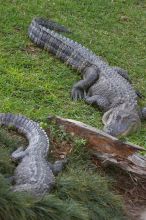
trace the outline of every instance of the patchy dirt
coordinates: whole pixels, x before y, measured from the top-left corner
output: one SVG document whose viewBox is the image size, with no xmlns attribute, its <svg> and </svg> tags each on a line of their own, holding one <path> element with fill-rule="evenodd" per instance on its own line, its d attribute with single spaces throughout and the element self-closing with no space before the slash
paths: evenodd
<svg viewBox="0 0 146 220">
<path fill-rule="evenodd" d="M 107 176 L 113 179 L 113 182 L 112 187 L 115 192 L 123 197 L 126 212 L 129 220 L 146 220 L 146 180 L 142 180 L 142 179 L 136 176 L 132 176 L 118 168 L 113 167 L 103 168 L 103 167 L 99 161 L 93 156 L 92 155 L 91 160 L 97 167 L 98 172 L 99 171 L 101 175 L 106 176 Z M 53 159 L 63 159 L 73 151 L 74 144 L 72 143 L 70 139 L 68 140 L 64 139 L 60 140 L 53 135 L 52 134 L 49 129 L 45 130 L 50 138 L 51 151 L 50 154 Z M 11 139 L 12 141 L 17 140 L 17 145 L 22 144 L 23 146 L 27 146 L 27 144 L 28 144 L 26 140 L 22 135 L 18 135 L 18 133 L 14 130 L 5 129 L 6 132 L 10 141 Z"/>
<path fill-rule="evenodd" d="M 49 130 L 51 129 L 47 129 L 46 131 L 47 133 L 50 138 L 50 143 L 51 147 L 49 148 L 51 148 L 50 152 L 51 156 L 52 157 L 56 160 L 58 159 L 62 159 L 64 158 L 71 153 L 73 149 L 73 145 L 70 141 L 64 140 L 59 142 L 52 134 L 53 133 Z"/>
<path fill-rule="evenodd" d="M 98 171 L 100 171 L 100 174 L 104 176 L 108 176 L 113 179 L 113 190 L 118 194 L 122 196 L 124 201 L 125 207 L 126 212 L 129 220 L 146 220 L 146 216 L 144 216 L 144 212 L 146 209 L 146 180 L 140 180 L 142 179 L 135 176 L 135 177 L 125 173 L 121 169 L 113 167 L 106 168 L 104 169 L 101 165 L 99 161 L 94 157 L 91 157 L 92 162 L 97 166 Z M 53 157 L 57 159 L 61 158 L 61 159 L 68 155 L 72 152 L 73 148 L 73 144 L 68 141 L 65 141 L 59 142 L 53 137 L 52 136 L 49 130 L 47 130 L 47 132 L 50 137 L 51 144 L 52 148 L 51 153 Z M 143 219 L 142 217 L 143 214 Z"/>
<path fill-rule="evenodd" d="M 99 161 L 94 157 L 93 156 L 92 161 L 95 165 L 96 163 L 97 168 L 101 171 L 106 175 L 110 176 L 114 180 L 113 183 L 113 190 L 115 191 L 123 197 L 127 214 L 129 216 L 129 220 L 142 220 L 146 220 L 146 216 L 142 219 L 141 217 L 142 213 L 146 210 L 146 180 L 143 180 L 137 176 L 132 176 L 129 174 L 117 168 L 113 167 L 111 167 L 104 169 L 101 166 Z"/>
</svg>

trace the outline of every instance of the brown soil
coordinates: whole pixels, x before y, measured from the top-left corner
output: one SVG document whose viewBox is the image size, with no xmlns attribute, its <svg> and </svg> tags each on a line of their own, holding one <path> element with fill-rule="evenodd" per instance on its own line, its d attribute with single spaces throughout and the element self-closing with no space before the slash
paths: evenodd
<svg viewBox="0 0 146 220">
<path fill-rule="evenodd" d="M 110 167 L 105 169 L 101 166 L 100 162 L 94 157 L 90 158 L 94 164 L 96 164 L 98 171 L 100 171 L 101 175 L 108 176 L 112 177 L 113 181 L 113 189 L 117 194 L 121 195 L 124 201 L 125 207 L 126 212 L 129 220 L 146 220 L 146 217 L 145 219 L 141 219 L 142 212 L 143 213 L 146 209 L 146 180 L 142 180 L 142 179 L 136 176 L 133 176 L 119 169 L 114 167 Z M 49 131 L 47 131 L 49 135 L 51 138 L 51 143 L 52 147 L 51 154 L 52 154 L 54 158 L 58 159 L 59 158 L 63 158 L 67 155 L 70 154 L 73 148 L 73 144 L 67 141 L 59 142 L 53 137 L 51 136 Z"/>
<path fill-rule="evenodd" d="M 146 217 L 142 218 L 140 217 L 145 210 L 146 212 L 146 180 L 142 179 L 137 176 L 129 175 L 131 174 L 126 173 L 118 168 L 113 167 L 103 168 L 100 163 L 95 157 L 91 157 L 91 161 L 97 166 L 97 169 L 100 174 L 104 176 L 108 176 L 113 179 L 112 185 L 113 191 L 122 196 L 125 205 L 125 209 L 129 220 L 146 220 Z M 47 132 L 50 138 L 51 150 L 50 154 L 55 160 L 60 158 L 62 159 L 71 153 L 73 149 L 73 143 L 70 141 L 66 140 L 62 141 L 58 141 L 50 132 L 47 128 Z M 18 143 L 21 143 L 24 147 L 28 144 L 25 138 L 17 133 L 16 131 L 12 130 L 6 129 L 8 135 L 8 132 L 12 140 L 13 139 L 17 139 Z"/>
<path fill-rule="evenodd" d="M 92 158 L 93 163 L 97 165 L 98 169 L 103 170 L 101 171 L 105 173 L 104 174 L 109 176 L 113 178 L 113 190 L 115 191 L 123 197 L 125 206 L 126 212 L 129 218 L 129 220 L 146 220 L 146 216 L 145 219 L 141 219 L 141 217 L 140 217 L 142 214 L 146 209 L 146 180 L 142 179 L 137 176 L 134 176 L 127 173 L 119 169 L 114 167 L 110 167 L 105 169 L 102 168 L 99 161 L 98 162 L 96 158 Z"/>
</svg>

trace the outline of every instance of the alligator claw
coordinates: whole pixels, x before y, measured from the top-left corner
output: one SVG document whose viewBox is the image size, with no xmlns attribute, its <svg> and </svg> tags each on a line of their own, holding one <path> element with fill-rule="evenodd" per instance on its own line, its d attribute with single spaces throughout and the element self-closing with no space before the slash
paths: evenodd
<svg viewBox="0 0 146 220">
<path fill-rule="evenodd" d="M 77 88 L 73 88 L 71 94 L 72 99 L 76 101 L 79 100 L 83 99 L 85 96 L 85 91 L 81 89 Z"/>
<path fill-rule="evenodd" d="M 93 101 L 91 97 L 87 96 L 86 95 L 84 99 L 87 104 L 92 105 L 94 101 Z"/>
<path fill-rule="evenodd" d="M 68 160 L 69 159 L 65 158 L 62 160 L 57 160 L 52 166 L 52 168 L 53 174 L 57 175 L 58 173 L 62 171 L 65 166 L 68 162 Z"/>
</svg>

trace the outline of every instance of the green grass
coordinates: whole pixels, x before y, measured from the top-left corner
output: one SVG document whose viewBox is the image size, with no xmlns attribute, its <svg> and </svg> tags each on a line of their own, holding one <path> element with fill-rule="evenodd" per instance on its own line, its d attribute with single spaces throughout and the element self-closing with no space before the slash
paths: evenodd
<svg viewBox="0 0 146 220">
<path fill-rule="evenodd" d="M 83 101 L 73 102 L 70 97 L 70 92 L 73 84 L 80 78 L 77 73 L 58 60 L 50 54 L 34 46 L 30 41 L 27 35 L 27 29 L 32 19 L 36 16 L 43 16 L 51 19 L 63 24 L 74 32 L 68 36 L 85 46 L 104 58 L 112 65 L 119 66 L 129 71 L 129 75 L 133 82 L 135 88 L 139 89 L 142 93 L 146 97 L 146 62 L 145 53 L 146 49 L 145 28 L 145 21 L 146 17 L 145 10 L 146 6 L 145 1 L 129 0 L 130 1 L 119 0 L 115 1 L 97 0 L 83 0 L 79 1 L 75 0 L 57 0 L 51 1 L 47 0 L 29 1 L 16 0 L 12 1 L 6 0 L 1 3 L 0 11 L 1 18 L 0 37 L 1 59 L 0 57 L 1 64 L 0 71 L 1 75 L 0 82 L 0 108 L 1 112 L 7 112 L 20 113 L 30 117 L 33 119 L 42 121 L 50 114 L 76 119 L 102 129 L 101 117 L 102 113 L 92 107 L 87 105 Z M 127 138 L 129 140 L 146 147 L 146 122 L 142 123 L 141 131 Z M 146 98 L 141 103 L 141 105 L 146 105 Z"/>
<path fill-rule="evenodd" d="M 146 106 L 146 58 L 145 54 L 146 48 L 145 28 L 146 12 L 146 4 L 144 0 L 112 0 L 114 1 L 100 0 L 39 0 L 26 1 L 18 0 L 6 0 L 0 2 L 0 49 L 0 111 L 5 112 L 20 113 L 44 123 L 48 115 L 57 115 L 78 120 L 89 124 L 98 128 L 102 128 L 102 124 L 101 119 L 102 113 L 81 101 L 73 102 L 70 97 L 70 92 L 73 84 L 80 78 L 77 73 L 51 55 L 33 45 L 27 35 L 27 30 L 31 21 L 35 16 L 39 16 L 52 19 L 69 28 L 73 32 L 68 37 L 82 44 L 107 60 L 111 65 L 121 67 L 128 70 L 131 79 L 135 88 L 139 89 L 144 96 L 145 94 L 145 99 L 140 101 L 141 106 Z M 65 201 L 62 201 L 59 192 L 55 191 L 55 203 L 57 206 L 50 207 L 48 200 L 44 200 L 40 206 L 39 201 L 28 202 L 29 198 L 23 199 L 9 193 L 9 187 L 1 180 L 1 193 L 5 185 L 4 192 L 8 202 L 17 199 L 12 209 L 15 213 L 16 203 L 18 213 L 17 217 L 23 219 L 27 218 L 26 213 L 34 219 L 36 219 L 35 213 L 39 213 L 43 215 L 43 209 L 39 210 L 41 206 L 46 207 L 53 213 L 57 213 L 61 209 L 69 212 L 68 219 L 89 219 L 88 212 L 85 203 L 81 206 L 79 200 L 72 196 L 68 199 L 73 200 L 73 209 L 77 211 L 76 216 L 73 217 L 70 209 L 71 205 L 66 206 Z M 7 135 L 0 135 L 1 146 L 5 146 L 0 151 L 1 156 L 0 161 L 1 166 L 0 171 L 4 176 L 8 176 L 12 174 L 14 170 L 14 165 L 8 160 L 10 152 L 17 147 L 12 138 L 7 144 Z M 143 122 L 140 131 L 125 139 L 146 147 L 146 122 Z M 82 173 L 78 168 L 73 174 L 72 167 L 80 158 L 80 149 L 77 148 L 78 156 L 71 158 L 71 165 L 66 173 L 66 182 L 69 174 L 72 181 L 77 181 L 77 175 L 78 171 L 82 177 L 87 175 L 86 183 L 91 172 Z M 103 204 L 101 209 L 98 205 L 98 214 L 94 216 L 95 212 L 92 212 L 93 215 L 91 219 L 96 219 L 101 211 L 101 219 L 107 219 L 104 215 L 109 215 L 108 206 L 102 214 Z M 108 189 L 106 188 L 107 197 L 103 196 L 102 199 L 106 205 L 109 203 L 107 196 L 113 201 L 113 207 L 116 207 L 114 200 L 110 197 Z M 115 212 L 112 212 L 116 215 L 115 220 L 121 218 Z M 93 186 L 91 192 L 98 193 Z M 77 167 L 83 166 L 81 160 Z M 24 207 L 22 211 L 23 216 L 20 216 L 20 210 Z M 60 188 L 59 181 L 63 181 L 58 179 L 58 188 Z M 6 203 L 1 200 L 0 200 L 1 205 Z M 96 178 L 93 172 L 92 179 Z M 80 178 L 80 186 L 83 186 Z M 108 219 L 114 219 L 112 215 Z M 66 215 L 62 212 L 62 216 Z M 20 145 L 18 140 L 17 145 Z M 65 190 L 63 195 L 65 196 Z"/>
<path fill-rule="evenodd" d="M 69 161 L 62 174 L 58 175 L 56 178 L 56 185 L 53 191 L 42 198 L 33 198 L 26 194 L 22 193 L 14 192 L 10 189 L 10 185 L 6 179 L 6 177 L 12 176 L 15 168 L 13 163 L 9 160 L 10 150 L 11 148 L 11 151 L 24 144 L 24 140 L 13 132 L 13 133 L 8 130 L 0 129 L 0 144 L 2 146 L 0 153 L 1 154 L 0 161 L 0 173 L 1 171 L 0 180 L 0 220 L 15 220 L 19 219 L 26 220 L 28 219 L 33 220 L 41 220 L 42 218 L 48 220 L 98 220 L 126 220 L 124 209 L 121 198 L 113 193 L 108 180 L 100 176 L 95 168 L 89 159 L 90 158 L 89 153 L 85 147 L 85 143 L 83 140 L 75 139 L 69 135 L 66 134 L 62 131 L 60 132 L 61 136 L 58 136 L 59 129 L 52 125 L 51 130 L 53 134 L 52 138 L 56 137 L 56 144 L 58 141 L 58 147 L 60 147 L 62 141 L 65 140 L 73 145 L 74 149 L 69 157 Z M 49 156 L 49 161 L 54 158 Z"/>
</svg>

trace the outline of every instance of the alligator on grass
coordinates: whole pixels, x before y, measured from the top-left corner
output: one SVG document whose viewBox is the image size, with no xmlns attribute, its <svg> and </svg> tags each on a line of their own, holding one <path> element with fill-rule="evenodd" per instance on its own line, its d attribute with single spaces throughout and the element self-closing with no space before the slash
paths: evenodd
<svg viewBox="0 0 146 220">
<path fill-rule="evenodd" d="M 66 159 L 58 161 L 52 164 L 47 161 L 47 157 L 49 148 L 49 140 L 45 132 L 39 125 L 39 124 L 21 115 L 14 115 L 9 113 L 5 114 L 6 113 L 0 113 L 0 125 L 8 126 L 13 127 L 20 133 L 24 134 L 28 140 L 28 147 L 24 149 L 23 147 L 19 147 L 16 151 L 13 152 L 11 156 L 12 160 L 18 160 L 19 163 L 15 170 L 14 176 L 11 179 L 14 184 L 12 187 L 12 191 L 18 191 L 22 192 L 22 191 L 30 193 L 33 196 L 43 196 L 47 192 L 51 190 L 55 183 L 55 179 L 54 174 L 56 174 L 62 170 L 63 166 L 66 162 Z"/>
<path fill-rule="evenodd" d="M 138 105 L 137 100 L 139 95 L 133 88 L 129 79 L 128 73 L 124 70 L 118 67 L 113 67 L 111 66 L 101 58 L 97 56 L 89 50 L 83 46 L 55 32 L 54 29 L 58 31 L 66 32 L 66 29 L 62 26 L 60 26 L 53 22 L 40 18 L 35 18 L 30 25 L 28 30 L 28 34 L 31 40 L 40 47 L 45 49 L 55 55 L 73 68 L 79 71 L 83 79 L 78 82 L 74 85 L 71 93 L 73 100 L 84 99 L 86 103 L 97 106 L 105 112 L 102 119 L 104 126 L 104 131 L 114 136 L 124 136 L 139 129 L 141 123 L 141 119 L 144 118 L 146 119 L 146 108 L 141 109 Z"/>
</svg>

